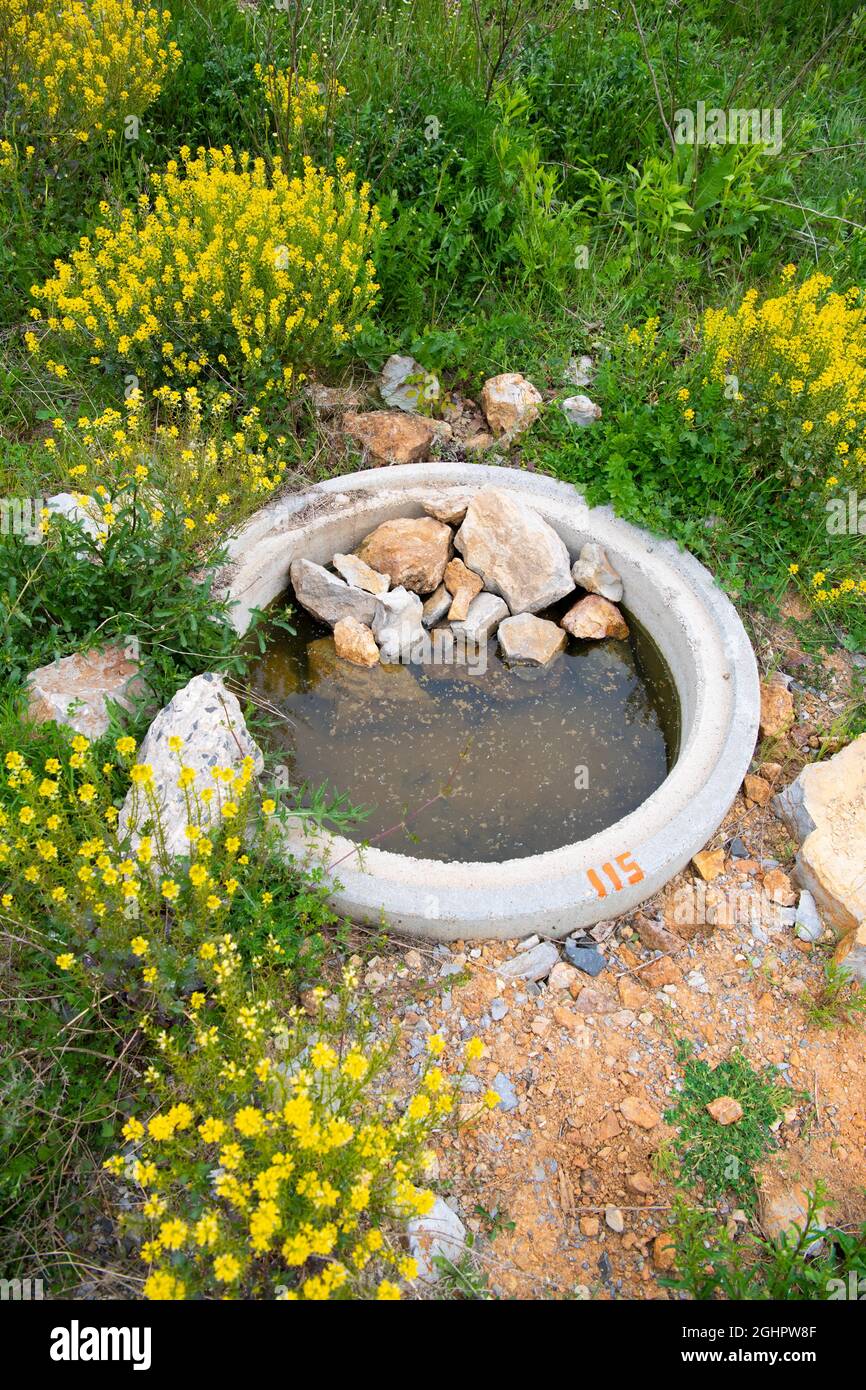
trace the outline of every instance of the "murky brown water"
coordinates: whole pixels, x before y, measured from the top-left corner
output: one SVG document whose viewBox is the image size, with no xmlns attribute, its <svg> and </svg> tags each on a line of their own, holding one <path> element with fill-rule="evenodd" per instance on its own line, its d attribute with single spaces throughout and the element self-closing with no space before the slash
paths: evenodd
<svg viewBox="0 0 866 1390">
<path fill-rule="evenodd" d="M 361 668 L 335 658 L 330 632 L 296 607 L 291 619 L 297 635 L 272 627 L 266 653 L 254 666 L 251 686 L 293 722 L 275 721 L 269 746 L 287 762 L 293 782 L 318 787 L 324 782 L 370 812 L 349 836 L 395 852 L 432 858 L 489 861 L 534 854 L 589 837 L 632 811 L 662 783 L 677 753 L 679 711 L 673 680 L 654 643 L 627 613 L 632 641 L 575 642 L 543 670 L 510 669 L 499 659 L 495 639 L 488 644 L 484 674 L 471 665 L 419 665 Z"/>
</svg>

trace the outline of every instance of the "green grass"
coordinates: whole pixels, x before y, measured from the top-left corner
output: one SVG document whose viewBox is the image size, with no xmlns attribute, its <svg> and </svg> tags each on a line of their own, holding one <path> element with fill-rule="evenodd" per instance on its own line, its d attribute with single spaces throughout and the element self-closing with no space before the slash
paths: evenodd
<svg viewBox="0 0 866 1390">
<path fill-rule="evenodd" d="M 678 1059 L 683 1066 L 682 1087 L 675 1104 L 665 1112 L 664 1121 L 679 1130 L 674 1148 L 679 1164 L 681 1185 L 702 1184 L 706 1199 L 713 1201 L 727 1194 L 737 1198 L 741 1204 L 752 1207 L 756 1198 L 754 1170 L 763 1157 L 777 1146 L 771 1127 L 795 1096 L 780 1083 L 772 1067 L 757 1072 L 737 1050 L 713 1069 L 703 1060 L 689 1057 L 690 1043 L 679 1043 Z M 723 1126 L 707 1111 L 707 1104 L 720 1097 L 730 1097 L 739 1102 L 743 1111 L 742 1119 Z"/>
</svg>

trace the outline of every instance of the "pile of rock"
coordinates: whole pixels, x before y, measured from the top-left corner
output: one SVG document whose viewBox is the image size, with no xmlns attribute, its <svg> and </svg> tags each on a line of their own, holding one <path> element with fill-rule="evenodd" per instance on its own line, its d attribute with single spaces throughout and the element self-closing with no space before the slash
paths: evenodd
<svg viewBox="0 0 866 1390">
<path fill-rule="evenodd" d="M 588 541 L 573 564 L 560 535 L 533 509 L 504 490 L 486 487 L 470 497 L 424 503 L 425 517 L 399 517 L 381 524 L 361 542 L 354 554 L 332 556 L 333 570 L 304 558 L 293 561 L 289 572 L 298 602 L 321 621 L 333 628 L 337 655 L 360 666 L 413 660 L 412 653 L 430 632 L 446 627 L 466 646 L 481 647 L 496 633 L 502 656 L 511 665 L 546 666 L 566 645 L 569 635 L 581 640 L 626 639 L 630 630 L 617 606 L 623 595 L 623 582 L 600 545 Z M 577 590 L 586 591 L 557 622 L 538 615 Z"/>
<path fill-rule="evenodd" d="M 344 431 L 360 446 L 373 465 L 414 463 L 428 457 L 433 445 L 457 446 L 464 455 L 480 454 L 497 443 L 506 447 L 538 419 L 543 397 L 536 387 L 520 373 L 503 373 L 486 380 L 480 394 L 480 404 L 455 392 L 443 394 L 437 375 L 426 370 L 413 357 L 394 353 L 385 364 L 379 380 L 379 393 L 387 409 L 358 411 L 358 393 L 344 392 L 345 410 L 342 421 Z M 571 423 L 585 427 L 601 417 L 600 408 L 582 394 L 560 402 L 564 414 Z M 337 412 L 335 388 L 317 387 L 310 395 L 318 415 Z"/>
</svg>

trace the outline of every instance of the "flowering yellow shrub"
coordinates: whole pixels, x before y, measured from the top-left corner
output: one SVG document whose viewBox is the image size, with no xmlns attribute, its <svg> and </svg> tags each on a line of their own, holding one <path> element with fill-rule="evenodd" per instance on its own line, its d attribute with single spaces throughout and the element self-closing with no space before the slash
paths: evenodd
<svg viewBox="0 0 866 1390">
<path fill-rule="evenodd" d="M 736 312 L 708 309 L 703 322 L 703 338 L 711 354 L 711 376 L 726 385 L 728 398 L 733 400 L 763 451 L 777 458 L 791 487 L 820 487 L 827 498 L 866 486 L 866 299 L 862 290 L 854 286 L 844 293 L 833 291 L 831 277 L 816 272 L 797 285 L 795 265 L 784 267 L 780 293 L 761 300 L 756 289 L 748 290 Z M 825 573 L 813 575 L 813 592 L 819 601 L 837 600 L 857 590 L 866 594 L 866 580 L 848 575 L 829 585 Z"/>
<path fill-rule="evenodd" d="M 265 92 L 271 111 L 280 127 L 297 134 L 302 131 L 317 129 L 325 123 L 330 109 L 347 94 L 347 89 L 334 79 L 324 83 L 321 79 L 318 56 L 314 53 L 310 58 L 308 75 L 288 69 L 278 69 L 272 63 L 263 68 L 261 64 L 255 64 L 255 73 Z"/>
<path fill-rule="evenodd" d="M 455 1076 L 448 1079 L 436 1060 L 443 1040 L 435 1035 L 429 1040 L 428 1063 L 414 1093 L 400 1096 L 386 1088 L 389 1047 L 368 1041 L 349 1016 L 348 1005 L 359 984 L 353 966 L 347 966 L 334 1001 L 339 1012 L 309 1019 L 301 1009 L 282 1014 L 272 1003 L 233 987 L 237 972 L 226 975 L 225 957 L 201 963 L 204 986 L 190 998 L 191 1043 L 185 1049 L 174 1036 L 143 1020 L 175 1081 L 166 1085 L 157 1061 L 152 1077 L 160 1108 L 131 1118 L 122 1128 L 127 1148 L 105 1164 L 140 1190 L 137 1215 L 125 1224 L 142 1235 L 141 1255 L 149 1270 L 143 1290 L 150 1299 L 176 1299 L 198 1295 L 319 1300 L 350 1297 L 400 1298 L 402 1285 L 415 1279 L 418 1269 L 399 1237 L 406 1220 L 429 1213 L 435 1197 L 422 1183 L 431 1131 L 453 1112 Z"/>
<path fill-rule="evenodd" d="M 154 391 L 157 410 L 155 425 L 147 411 L 142 393 L 132 389 L 122 409 L 109 408 L 93 418 L 83 416 L 71 427 L 58 418 L 43 445 L 56 460 L 59 481 L 76 495 L 79 505 L 105 529 L 105 509 L 116 519 L 125 499 L 137 492 L 148 500 L 151 523 L 162 525 L 165 496 L 180 504 L 184 526 L 195 542 L 223 536 L 232 525 L 241 520 L 281 483 L 286 467 L 284 436 L 273 441 L 261 425 L 259 408 L 253 407 L 232 423 L 227 417 L 234 398 L 226 391 L 206 398 L 192 385 L 181 392 L 166 386 Z"/>
<path fill-rule="evenodd" d="M 170 860 L 165 849 L 152 768 L 135 760 L 135 740 L 121 735 L 108 762 L 102 762 L 85 736 L 74 736 L 69 755 L 35 759 L 13 749 L 3 755 L 5 782 L 0 809 L 0 901 L 7 921 L 38 923 L 39 946 L 52 952 L 62 981 L 70 988 L 92 981 L 98 995 L 132 1001 L 130 1021 L 149 1041 L 153 1058 L 144 1075 L 146 1094 L 121 1126 L 124 1145 L 104 1166 L 135 1189 L 133 1204 L 121 1220 L 140 1241 L 145 1297 L 397 1298 L 418 1271 L 405 1246 L 405 1222 L 430 1211 L 434 1197 L 422 1184 L 431 1133 L 452 1115 L 456 1090 L 467 1066 L 485 1051 L 479 1038 L 467 1042 L 461 1066 L 449 1076 L 439 1063 L 446 1044 L 431 1035 L 423 1075 L 409 1093 L 389 1087 L 390 1043 L 371 1042 L 353 957 L 333 993 L 318 987 L 302 1008 L 290 1003 L 289 948 L 282 930 L 293 900 L 267 852 L 275 802 L 257 791 L 249 758 L 238 769 L 214 767 L 207 782 L 184 763 L 183 739 L 169 739 L 186 801 L 189 858 Z M 132 839 L 118 832 L 117 783 L 133 788 Z M 295 927 L 311 920 L 309 884 Z M 500 1103 L 495 1091 L 487 1091 L 477 1113 Z"/>
<path fill-rule="evenodd" d="M 136 741 L 129 735 L 119 737 L 108 761 L 96 757 L 90 741 L 80 733 L 72 739 L 70 755 L 33 763 L 16 749 L 5 753 L 6 793 L 0 805 L 0 877 L 6 884 L 3 907 L 45 924 L 50 936 L 64 944 L 57 963 L 65 970 L 80 970 L 85 953 L 95 967 L 168 1007 L 186 958 L 206 940 L 218 941 L 231 921 L 251 909 L 260 917 L 259 931 L 266 940 L 275 893 L 262 891 L 263 872 L 268 868 L 267 847 L 275 802 L 256 797 L 249 758 L 240 769 L 215 767 L 207 784 L 183 763 L 181 739 L 171 742 L 187 807 L 190 856 L 177 867 L 165 855 L 151 765 L 134 762 Z M 134 845 L 120 834 L 118 801 L 113 791 L 119 778 L 133 789 L 133 823 L 143 833 Z M 268 948 L 277 960 L 283 954 L 276 938 Z M 237 826 L 246 826 L 249 843 L 241 841 Z"/>
<path fill-rule="evenodd" d="M 331 361 L 359 331 L 379 289 L 369 251 L 382 222 L 365 183 L 356 188 L 355 176 L 339 158 L 334 177 L 305 159 L 301 176 L 291 178 L 277 158 L 269 175 L 263 161 L 224 150 L 181 150 L 180 163 L 171 160 L 164 174 L 153 174 L 151 198 L 143 195 L 135 212 L 127 209 L 115 218 L 103 204 L 106 219 L 66 262 L 57 263 L 57 276 L 32 291 L 44 307 L 49 330 L 151 380 L 187 383 L 211 374 L 225 380 L 250 380 L 263 394 L 277 387 L 288 391 L 298 379 L 298 369 Z"/>
<path fill-rule="evenodd" d="M 181 62 L 177 45 L 167 38 L 170 11 L 136 5 L 133 0 L 60 0 L 60 4 L 37 0 L 0 0 L 9 72 L 22 104 L 49 122 L 55 138 L 70 130 L 83 142 L 94 132 L 112 136 L 123 130 L 126 117 L 140 116 L 159 94 L 165 75 Z"/>
</svg>

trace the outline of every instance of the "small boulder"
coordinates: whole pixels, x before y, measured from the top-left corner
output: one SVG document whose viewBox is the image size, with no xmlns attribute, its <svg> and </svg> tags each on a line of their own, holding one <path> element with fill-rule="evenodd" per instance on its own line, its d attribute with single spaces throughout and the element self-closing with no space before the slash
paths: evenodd
<svg viewBox="0 0 866 1390">
<path fill-rule="evenodd" d="M 508 616 L 508 608 L 502 599 L 491 593 L 482 592 L 470 603 L 466 619 L 453 623 L 452 630 L 466 642 L 478 646 L 486 642 L 502 620 Z"/>
<path fill-rule="evenodd" d="M 437 1197 L 431 1210 L 424 1216 L 411 1219 L 407 1227 L 410 1254 L 417 1262 L 419 1280 L 429 1284 L 436 1283 L 440 1277 L 440 1271 L 434 1262 L 439 1257 L 454 1265 L 459 1265 L 465 1248 L 466 1230 L 462 1222 L 442 1198 Z"/>
<path fill-rule="evenodd" d="M 452 598 L 444 583 L 438 586 L 423 603 L 422 616 L 423 625 L 427 628 L 431 628 L 444 619 L 452 604 Z"/>
<path fill-rule="evenodd" d="M 813 895 L 805 889 L 800 895 L 796 908 L 795 925 L 796 936 L 801 940 L 812 943 L 818 942 L 823 934 L 824 926 Z"/>
<path fill-rule="evenodd" d="M 711 882 L 724 871 L 725 861 L 725 854 L 723 849 L 703 850 L 693 856 L 692 863 L 704 881 Z"/>
<path fill-rule="evenodd" d="M 452 604 L 452 597 L 442 583 L 438 589 L 433 590 L 430 598 L 424 599 L 424 606 L 421 612 L 421 619 L 426 627 L 435 627 L 436 623 L 440 623 Z"/>
<path fill-rule="evenodd" d="M 293 561 L 290 567 L 290 577 L 298 602 L 316 618 L 332 627 L 342 618 L 353 617 L 360 623 L 370 625 L 374 615 L 377 601 L 374 595 L 348 584 L 342 579 L 332 574 L 322 566 L 303 558 Z"/>
<path fill-rule="evenodd" d="M 320 418 L 329 418 L 345 412 L 357 410 L 364 403 L 364 392 L 360 388 L 348 387 L 335 387 L 312 381 L 307 385 L 307 395 L 311 402 L 315 413 Z"/>
<path fill-rule="evenodd" d="M 759 731 L 761 738 L 774 738 L 784 734 L 793 722 L 795 714 L 793 696 L 786 686 L 780 683 L 762 681 L 760 688 L 760 714 Z"/>
<path fill-rule="evenodd" d="M 370 567 L 366 562 L 355 555 L 338 553 L 333 556 L 332 563 L 337 572 L 349 585 L 375 595 L 387 592 L 390 582 L 388 576 L 379 573 Z"/>
<path fill-rule="evenodd" d="M 643 1098 L 635 1096 L 626 1096 L 621 1103 L 621 1112 L 623 1116 L 629 1123 L 641 1128 L 649 1130 L 657 1126 L 661 1120 L 659 1112 Z"/>
<path fill-rule="evenodd" d="M 497 635 L 503 658 L 510 663 L 534 666 L 545 666 L 566 646 L 567 635 L 557 624 L 528 613 L 522 613 L 505 619 L 500 624 Z"/>
<path fill-rule="evenodd" d="M 767 1172 L 762 1178 L 758 1212 L 759 1223 L 765 1236 L 774 1243 L 786 1245 L 798 1242 L 806 1229 L 810 1200 L 808 1190 L 801 1183 L 789 1182 L 780 1174 Z M 823 1233 L 827 1225 L 827 1213 L 823 1210 L 815 1210 L 809 1234 L 814 1236 L 804 1251 L 806 1255 L 818 1253 L 823 1243 Z"/>
<path fill-rule="evenodd" d="M 591 593 L 598 594 L 613 603 L 618 603 L 622 600 L 624 592 L 622 578 L 610 563 L 604 549 L 596 543 L 588 542 L 581 549 L 579 557 L 572 566 L 572 574 L 575 584 Z"/>
<path fill-rule="evenodd" d="M 480 575 L 486 588 L 504 599 L 512 614 L 541 611 L 574 590 L 568 551 L 558 534 L 537 512 L 503 489 L 486 487 L 474 496 L 455 539 L 455 545 L 469 569 Z"/>
<path fill-rule="evenodd" d="M 483 582 L 479 576 L 467 568 L 462 560 L 454 557 L 446 566 L 444 573 L 444 583 L 446 588 L 453 597 L 447 616 L 449 621 L 462 621 L 466 619 L 471 602 L 483 589 Z"/>
<path fill-rule="evenodd" d="M 125 710 L 132 710 L 134 698 L 144 693 L 144 684 L 140 675 L 138 662 L 127 657 L 122 647 L 110 644 L 87 652 L 78 652 L 36 669 L 27 676 L 29 717 L 38 723 L 51 721 L 66 725 L 93 741 L 109 729 L 109 705 L 112 701 Z"/>
<path fill-rule="evenodd" d="M 601 408 L 585 395 L 579 394 L 565 399 L 561 402 L 561 409 L 569 423 L 579 427 L 587 427 L 602 417 Z"/>
<path fill-rule="evenodd" d="M 706 1109 L 713 1119 L 721 1126 L 727 1126 L 742 1119 L 743 1115 L 743 1108 L 739 1101 L 731 1096 L 718 1097 L 706 1104 Z"/>
<path fill-rule="evenodd" d="M 440 384 L 435 374 L 427 371 L 411 356 L 394 354 L 386 361 L 381 374 L 379 388 L 381 396 L 388 406 L 407 412 L 422 412 L 438 400 L 440 395 Z"/>
<path fill-rule="evenodd" d="M 442 583 L 451 547 L 452 533 L 448 526 L 430 517 L 413 518 L 397 517 L 380 525 L 363 540 L 355 554 L 375 571 L 387 576 L 394 587 L 402 587 L 421 594 L 430 594 Z"/>
<path fill-rule="evenodd" d="M 419 595 L 399 586 L 378 598 L 372 625 L 373 634 L 380 648 L 380 659 L 386 663 L 410 663 L 415 645 L 424 639 L 425 633 L 422 623 L 423 608 Z"/>
<path fill-rule="evenodd" d="M 674 1268 L 676 1261 L 676 1244 L 674 1235 L 669 1232 L 664 1232 L 655 1237 L 652 1248 L 652 1257 L 655 1268 L 661 1271 L 668 1271 Z"/>
<path fill-rule="evenodd" d="M 768 782 L 756 774 L 746 774 L 743 785 L 744 795 L 749 802 L 760 807 L 767 806 L 772 796 L 772 788 Z"/>
<path fill-rule="evenodd" d="M 334 628 L 335 649 L 338 656 L 360 666 L 373 666 L 379 662 L 379 650 L 372 631 L 369 627 L 350 617 L 337 622 Z"/>
<path fill-rule="evenodd" d="M 422 504 L 425 512 L 430 516 L 439 521 L 449 525 L 458 526 L 462 523 L 471 500 L 471 495 L 465 494 L 449 498 L 445 498 L 426 501 Z"/>
<path fill-rule="evenodd" d="M 487 380 L 481 392 L 481 407 L 494 436 L 512 438 L 529 428 L 538 416 L 542 398 L 537 389 L 519 373 L 503 373 Z"/>
<path fill-rule="evenodd" d="M 437 434 L 435 425 L 424 417 L 408 414 L 401 410 L 358 412 L 348 411 L 342 421 L 344 430 L 369 456 L 374 465 L 413 463 L 426 457 Z"/>
<path fill-rule="evenodd" d="M 583 640 L 603 640 L 609 638 L 624 640 L 628 638 L 629 629 L 619 610 L 615 605 L 599 595 L 590 594 L 572 607 L 561 620 L 561 626 L 574 637 Z"/>
<path fill-rule="evenodd" d="M 205 673 L 190 680 L 157 715 L 142 742 L 137 756 L 139 764 L 151 766 L 152 776 L 149 793 L 135 784 L 130 787 L 119 814 L 118 831 L 121 838 L 130 833 L 133 850 L 139 842 L 143 828 L 153 815 L 151 803 L 158 809 L 167 858 L 188 857 L 191 845 L 184 832 L 189 820 L 187 800 L 206 788 L 214 789 L 213 768 L 232 768 L 237 774 L 247 758 L 253 775 L 260 775 L 264 767 L 263 755 L 248 731 L 237 697 L 228 690 L 219 674 Z M 210 802 L 198 801 L 197 822 L 203 829 L 220 818 L 220 797 L 214 797 Z M 182 765 L 197 774 L 190 789 L 178 785 Z M 172 751 L 168 743 L 176 736 L 182 740 L 179 752 Z"/>
<path fill-rule="evenodd" d="M 862 734 L 830 759 L 805 766 L 795 781 L 772 800 L 773 809 L 799 845 L 793 877 L 812 895 L 823 917 L 841 937 L 850 935 L 866 922 L 866 876 L 862 867 L 866 864 L 866 734 Z"/>
<path fill-rule="evenodd" d="M 560 958 L 556 945 L 552 942 L 543 941 L 526 950 L 520 951 L 510 959 L 496 967 L 496 973 L 505 980 L 520 980 L 536 982 L 547 977 Z"/>
</svg>

